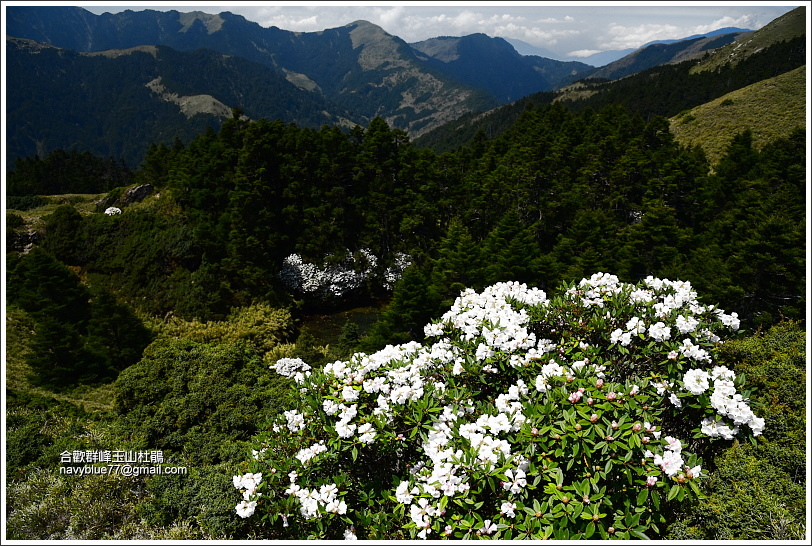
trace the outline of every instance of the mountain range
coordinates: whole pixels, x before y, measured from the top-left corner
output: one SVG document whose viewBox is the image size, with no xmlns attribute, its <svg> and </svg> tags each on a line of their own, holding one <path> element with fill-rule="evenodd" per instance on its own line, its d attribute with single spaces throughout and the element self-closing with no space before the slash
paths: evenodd
<svg viewBox="0 0 812 546">
<path fill-rule="evenodd" d="M 535 55 L 522 55 L 508 40 L 477 34 L 460 37 L 439 37 L 411 44 L 364 20 L 319 32 L 301 33 L 261 26 L 235 14 L 144 10 L 95 15 L 81 8 L 57 6 L 11 6 L 7 8 L 7 160 L 10 167 L 15 158 L 45 153 L 57 148 L 86 150 L 123 159 L 133 167 L 139 163 L 150 142 L 185 141 L 207 127 L 215 128 L 236 109 L 251 120 L 265 117 L 315 127 L 326 124 L 350 127 L 378 117 L 415 139 L 467 114 L 486 111 L 539 92 L 553 92 L 588 77 L 615 79 L 655 66 L 697 56 L 742 37 L 742 29 L 722 29 L 709 36 L 669 43 L 650 44 L 600 68 L 579 61 L 561 61 Z"/>
</svg>

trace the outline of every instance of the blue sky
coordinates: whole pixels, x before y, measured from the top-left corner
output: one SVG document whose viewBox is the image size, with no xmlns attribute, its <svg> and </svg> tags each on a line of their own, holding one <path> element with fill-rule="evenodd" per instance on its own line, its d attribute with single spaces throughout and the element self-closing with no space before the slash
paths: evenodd
<svg viewBox="0 0 812 546">
<path fill-rule="evenodd" d="M 725 27 L 737 27 L 757 30 L 779 16 L 806 2 L 586 2 L 385 2 L 176 2 L 88 2 L 76 4 L 97 14 L 133 9 L 154 9 L 218 13 L 229 10 L 265 27 L 274 26 L 290 31 L 313 32 L 345 25 L 359 19 L 367 20 L 410 43 L 438 36 L 461 36 L 482 32 L 492 37 L 514 38 L 551 51 L 561 57 L 585 57 L 599 52 L 639 47 L 650 41 L 676 39 Z"/>
</svg>

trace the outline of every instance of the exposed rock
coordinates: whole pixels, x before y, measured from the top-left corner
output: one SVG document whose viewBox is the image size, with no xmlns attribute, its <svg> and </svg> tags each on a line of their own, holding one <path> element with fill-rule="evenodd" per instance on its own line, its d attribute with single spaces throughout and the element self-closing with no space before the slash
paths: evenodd
<svg viewBox="0 0 812 546">
<path fill-rule="evenodd" d="M 40 239 L 40 235 L 37 231 L 30 229 L 26 232 L 20 232 L 11 230 L 7 232 L 6 245 L 6 253 L 16 252 L 24 255 L 28 253 Z"/>
<path fill-rule="evenodd" d="M 116 203 L 117 206 L 122 207 L 135 203 L 140 202 L 153 193 L 154 187 L 150 184 L 144 184 L 128 188 L 118 199 Z"/>
<path fill-rule="evenodd" d="M 226 118 L 230 117 L 232 113 L 231 108 L 210 95 L 205 94 L 186 96 L 180 96 L 176 93 L 168 92 L 161 81 L 160 76 L 144 85 L 157 95 L 164 101 L 176 104 L 180 107 L 180 111 L 185 115 L 187 119 L 197 114 L 211 114 L 222 118 Z"/>
<path fill-rule="evenodd" d="M 153 193 L 154 187 L 150 184 L 144 184 L 125 189 L 119 196 L 106 196 L 95 203 L 97 211 L 105 211 L 112 207 L 123 208 L 132 204 L 143 201 L 147 197 Z"/>
</svg>

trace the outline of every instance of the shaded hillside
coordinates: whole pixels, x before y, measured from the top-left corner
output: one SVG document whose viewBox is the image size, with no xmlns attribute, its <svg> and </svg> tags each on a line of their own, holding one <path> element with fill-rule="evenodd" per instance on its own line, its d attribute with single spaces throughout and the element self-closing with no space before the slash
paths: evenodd
<svg viewBox="0 0 812 546">
<path fill-rule="evenodd" d="M 528 106 L 559 102 L 576 111 L 591 109 L 596 110 L 612 105 L 621 105 L 647 118 L 654 116 L 671 117 L 714 100 L 736 90 L 796 69 L 805 63 L 805 40 L 800 37 L 786 42 L 780 42 L 762 50 L 733 66 L 728 64 L 716 71 L 692 73 L 693 61 L 658 66 L 616 81 L 598 83 L 587 80 L 573 84 L 557 92 L 535 94 L 493 110 L 463 117 L 415 140 L 415 144 L 442 152 L 450 151 L 478 136 L 492 138 L 508 128 Z"/>
<path fill-rule="evenodd" d="M 700 146 L 708 156 L 710 163 L 716 163 L 721 157 L 733 136 L 746 130 L 751 130 L 755 149 L 760 149 L 769 142 L 788 135 L 797 127 L 806 128 L 806 111 L 805 98 L 807 72 L 804 66 L 778 76 L 762 81 L 732 92 L 710 102 L 685 111 L 670 119 L 670 128 L 677 141 L 686 146 Z"/>
<path fill-rule="evenodd" d="M 484 34 L 474 34 L 463 37 L 440 37 L 410 44 L 413 48 L 425 55 L 428 64 L 452 78 L 467 84 L 483 88 L 503 102 L 510 102 L 537 92 L 553 90 L 593 73 L 594 68 L 582 63 L 557 61 L 534 56 L 522 56 L 503 38 L 491 38 Z"/>
<path fill-rule="evenodd" d="M 702 55 L 706 52 L 723 46 L 736 40 L 744 33 L 730 33 L 709 37 L 700 37 L 672 43 L 657 43 L 637 50 L 630 54 L 595 71 L 590 78 L 615 80 L 662 64 L 684 61 Z"/>
<path fill-rule="evenodd" d="M 164 45 L 184 52 L 205 48 L 265 65 L 303 89 L 320 95 L 367 121 L 379 115 L 394 126 L 416 135 L 468 112 L 487 109 L 498 105 L 498 101 L 482 88 L 459 83 L 426 65 L 406 42 L 365 21 L 357 21 L 344 26 L 319 32 L 299 33 L 273 27 L 265 28 L 229 11 L 214 15 L 200 12 L 182 13 L 175 11 L 161 12 L 150 10 L 121 12 L 96 16 L 80 8 L 20 6 L 8 8 L 7 33 L 11 36 L 49 42 L 55 46 L 86 51 L 130 48 L 142 45 Z"/>
<path fill-rule="evenodd" d="M 162 46 L 84 54 L 22 39 L 7 38 L 7 105 L 6 120 L 8 161 L 11 166 L 16 158 L 37 155 L 43 157 L 53 149 L 85 151 L 125 160 L 130 167 L 137 167 L 151 143 L 172 142 L 177 138 L 186 143 L 207 127 L 218 127 L 223 120 L 231 116 L 231 108 L 240 108 L 247 117 L 277 119 L 317 127 L 323 124 L 351 125 L 347 113 L 318 95 L 301 90 L 268 68 L 237 57 L 227 57 L 209 50 L 181 52 Z"/>
<path fill-rule="evenodd" d="M 467 114 L 459 118 L 418 137 L 413 140 L 414 146 L 431 149 L 437 153 L 444 153 L 453 151 L 475 140 L 486 140 L 494 138 L 509 129 L 519 118 L 524 111 L 535 107 L 552 103 L 556 96 L 556 91 L 537 93 L 532 95 L 488 111 Z"/>
<path fill-rule="evenodd" d="M 672 116 L 684 110 L 713 100 L 735 90 L 794 69 L 806 63 L 806 41 L 804 37 L 797 37 L 786 41 L 779 42 L 759 51 L 735 64 L 727 64 L 715 71 L 691 72 L 696 61 L 685 61 L 681 63 L 658 66 L 612 82 L 598 83 L 583 82 L 570 93 L 565 89 L 556 99 L 577 110 L 585 108 L 600 108 L 613 104 L 621 104 L 645 116 Z"/>
</svg>

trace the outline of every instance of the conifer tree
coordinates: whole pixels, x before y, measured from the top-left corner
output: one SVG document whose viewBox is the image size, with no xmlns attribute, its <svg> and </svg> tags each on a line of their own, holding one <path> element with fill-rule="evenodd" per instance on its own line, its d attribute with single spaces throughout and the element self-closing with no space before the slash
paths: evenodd
<svg viewBox="0 0 812 546">
<path fill-rule="evenodd" d="M 483 260 L 479 245 L 474 242 L 466 225 L 460 219 L 456 218 L 451 221 L 446 237 L 442 239 L 437 258 L 433 261 L 430 282 L 430 288 L 439 300 L 441 308 L 450 306 L 461 291 L 467 288 L 481 289 Z"/>
<path fill-rule="evenodd" d="M 538 267 L 539 249 L 532 236 L 521 222 L 519 217 L 515 210 L 509 210 L 500 220 L 496 226 L 489 234 L 483 244 L 484 254 L 487 258 L 484 264 L 484 284 L 489 285 L 504 281 L 515 281 L 523 283 L 531 283 L 534 279 Z"/>
</svg>

